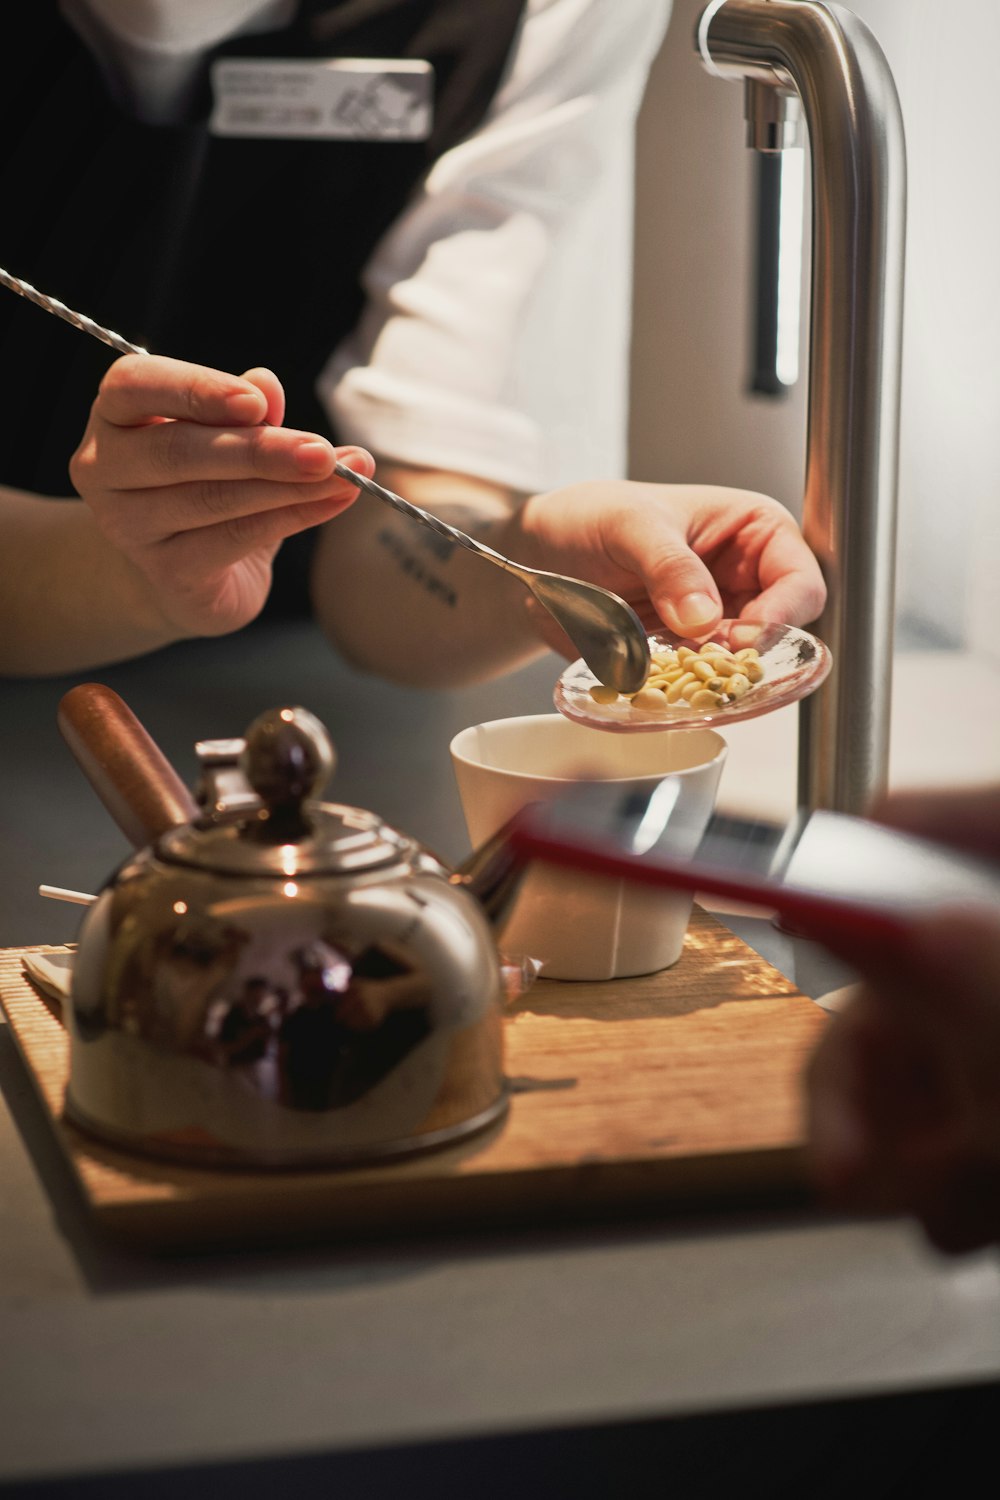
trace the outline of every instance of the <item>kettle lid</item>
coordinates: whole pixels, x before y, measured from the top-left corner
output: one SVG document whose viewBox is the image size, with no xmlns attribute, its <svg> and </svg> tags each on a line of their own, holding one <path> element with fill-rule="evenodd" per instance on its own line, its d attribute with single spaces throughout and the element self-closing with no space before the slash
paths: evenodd
<svg viewBox="0 0 1000 1500">
<path fill-rule="evenodd" d="M 252 722 L 239 753 L 239 766 L 254 795 L 243 799 L 248 804 L 240 815 L 212 816 L 169 829 L 156 843 L 156 853 L 164 860 L 233 875 L 294 878 L 300 875 L 360 873 L 412 857 L 418 845 L 367 810 L 316 801 L 335 766 L 335 752 L 323 724 L 305 708 L 286 708 L 268 710 Z"/>
</svg>

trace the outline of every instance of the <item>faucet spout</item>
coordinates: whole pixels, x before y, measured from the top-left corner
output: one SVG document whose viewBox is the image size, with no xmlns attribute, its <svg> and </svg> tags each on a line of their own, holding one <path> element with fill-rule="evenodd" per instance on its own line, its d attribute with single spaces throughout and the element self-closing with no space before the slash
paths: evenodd
<svg viewBox="0 0 1000 1500">
<path fill-rule="evenodd" d="M 771 151 L 789 143 L 796 120 L 786 104 L 797 96 L 808 132 L 813 181 L 808 426 L 802 529 L 824 572 L 828 602 L 815 628 L 831 649 L 834 666 L 824 686 L 799 708 L 799 803 L 859 815 L 887 782 L 891 697 L 905 226 L 906 168 L 902 117 L 894 82 L 882 50 L 860 19 L 840 6 L 809 0 L 711 0 L 697 22 L 696 45 L 706 69 L 722 77 L 746 80 L 750 143 Z"/>
</svg>

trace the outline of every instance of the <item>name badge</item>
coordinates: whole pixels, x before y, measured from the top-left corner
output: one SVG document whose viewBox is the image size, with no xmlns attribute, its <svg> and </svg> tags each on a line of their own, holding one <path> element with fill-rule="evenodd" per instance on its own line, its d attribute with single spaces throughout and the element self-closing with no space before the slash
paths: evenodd
<svg viewBox="0 0 1000 1500">
<path fill-rule="evenodd" d="M 428 139 L 433 123 L 433 68 L 427 61 L 402 59 L 288 59 L 224 58 L 211 65 L 213 108 L 208 128 L 216 136 L 414 142 Z"/>
</svg>

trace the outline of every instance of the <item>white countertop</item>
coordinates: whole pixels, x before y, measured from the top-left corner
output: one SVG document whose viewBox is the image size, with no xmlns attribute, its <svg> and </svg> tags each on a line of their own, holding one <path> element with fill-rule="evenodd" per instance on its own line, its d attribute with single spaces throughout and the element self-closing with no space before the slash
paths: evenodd
<svg viewBox="0 0 1000 1500">
<path fill-rule="evenodd" d="M 1000 1376 L 1000 1265 L 992 1253 L 943 1262 L 905 1224 L 836 1222 L 803 1212 L 717 1216 L 607 1227 L 164 1261 L 142 1257 L 98 1240 L 82 1216 L 9 1043 L 0 1037 L 3 1089 L 14 1110 L 0 1121 L 0 1191 L 6 1227 L 0 1247 L 0 1319 L 5 1389 L 0 1406 L 0 1477 L 74 1473 L 453 1437 L 917 1387 Z"/>
</svg>

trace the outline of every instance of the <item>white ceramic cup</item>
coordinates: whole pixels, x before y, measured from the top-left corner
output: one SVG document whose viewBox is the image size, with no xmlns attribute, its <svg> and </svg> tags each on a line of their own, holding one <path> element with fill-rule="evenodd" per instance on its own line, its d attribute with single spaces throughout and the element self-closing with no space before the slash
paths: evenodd
<svg viewBox="0 0 1000 1500">
<path fill-rule="evenodd" d="M 501 719 L 466 728 L 449 745 L 467 826 L 474 848 L 485 841 L 527 803 L 557 798 L 570 783 L 598 779 L 649 791 L 667 775 L 678 775 L 682 790 L 670 821 L 682 853 L 694 850 L 712 813 L 727 747 L 720 735 L 708 729 L 647 734 L 618 734 L 587 728 L 556 714 Z M 607 879 L 537 863 L 527 873 L 516 903 L 497 940 L 505 956 L 536 959 L 545 978 L 600 980 L 654 972 L 675 963 L 680 956 L 693 902 L 686 893 L 655 890 L 617 879 Z"/>
</svg>

